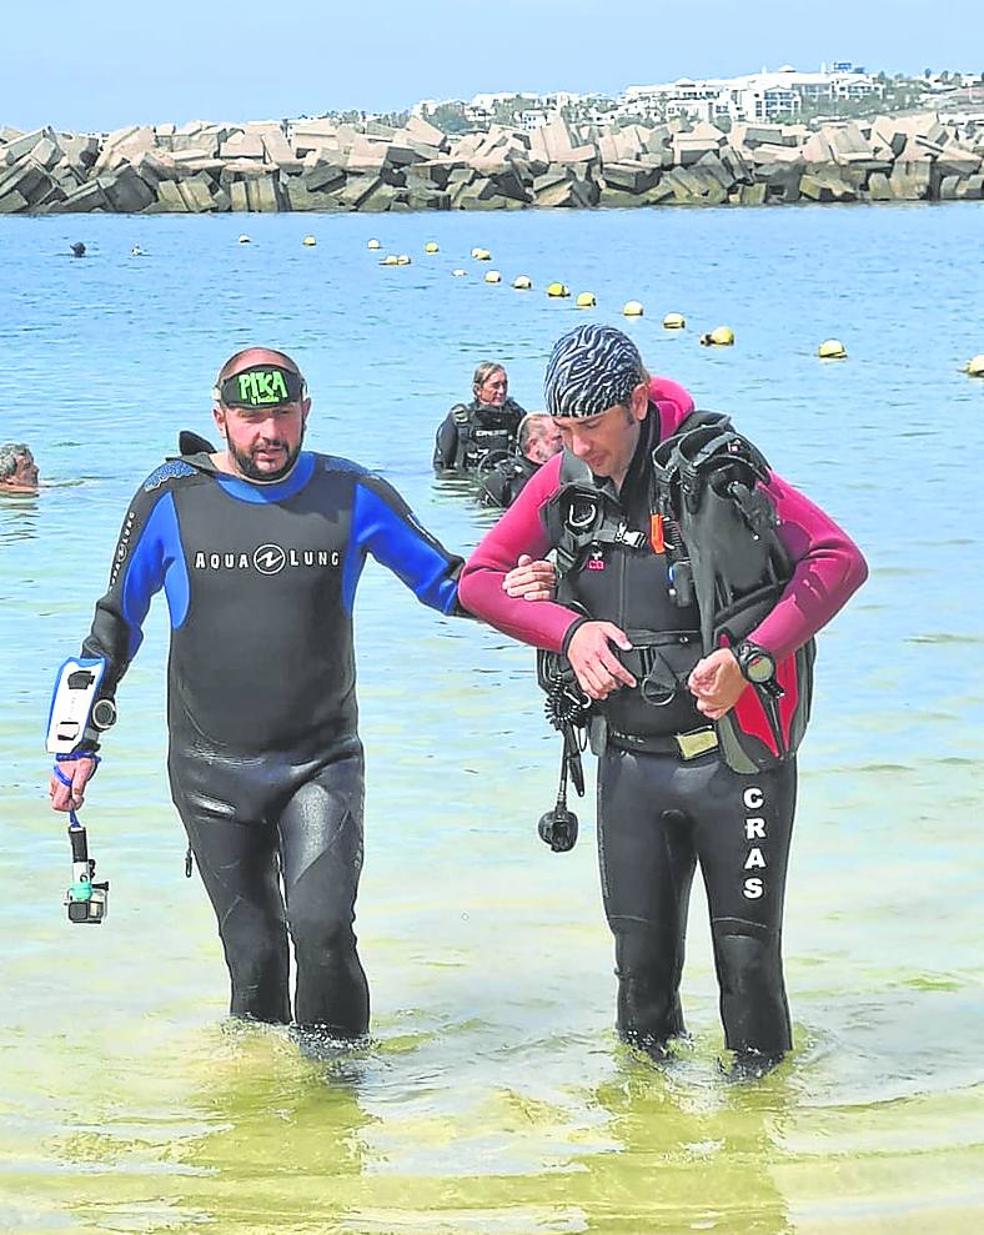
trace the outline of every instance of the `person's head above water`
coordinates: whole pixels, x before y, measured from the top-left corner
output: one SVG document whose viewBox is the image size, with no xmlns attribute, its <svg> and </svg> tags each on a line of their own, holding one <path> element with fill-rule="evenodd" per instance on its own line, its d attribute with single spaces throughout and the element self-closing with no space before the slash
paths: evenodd
<svg viewBox="0 0 984 1235">
<path fill-rule="evenodd" d="M 473 376 L 473 392 L 479 403 L 487 406 L 500 407 L 505 403 L 508 395 L 508 377 L 503 366 L 495 362 L 485 361 L 478 365 Z"/>
<path fill-rule="evenodd" d="M 519 453 L 532 462 L 541 465 L 562 449 L 563 444 L 560 432 L 553 418 L 546 413 L 534 412 L 526 414 L 520 422 L 517 432 L 517 444 Z"/>
<path fill-rule="evenodd" d="M 292 468 L 301 449 L 310 402 L 305 381 L 296 362 L 280 350 L 251 346 L 235 354 L 224 363 L 217 376 L 213 393 L 213 414 L 216 424 L 226 443 L 225 455 L 218 460 L 220 468 L 254 481 L 276 481 L 285 476 Z"/>
<path fill-rule="evenodd" d="M 545 378 L 545 399 L 547 411 L 559 428 L 565 446 L 586 463 L 597 476 L 609 477 L 620 486 L 630 465 L 639 437 L 640 425 L 649 411 L 648 375 L 636 344 L 623 332 L 613 327 L 588 323 L 569 332 L 556 342 L 548 363 Z"/>
<path fill-rule="evenodd" d="M 39 470 L 29 447 L 23 443 L 4 443 L 0 448 L 0 492 L 30 494 L 36 494 L 38 490 Z"/>
</svg>

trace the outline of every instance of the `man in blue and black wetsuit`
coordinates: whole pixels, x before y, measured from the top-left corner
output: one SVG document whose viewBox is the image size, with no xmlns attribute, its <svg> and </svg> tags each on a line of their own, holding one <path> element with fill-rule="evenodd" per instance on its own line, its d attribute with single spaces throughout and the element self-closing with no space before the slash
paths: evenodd
<svg viewBox="0 0 984 1235">
<path fill-rule="evenodd" d="M 54 810 L 80 807 L 103 729 L 114 723 L 116 688 L 143 639 L 141 629 L 153 594 L 164 587 L 171 617 L 168 699 L 170 785 L 216 915 L 232 981 L 231 1013 L 264 1021 L 319 1025 L 342 1037 L 366 1032 L 370 1000 L 352 926 L 363 847 L 363 756 L 357 728 L 352 608 L 367 552 L 395 572 L 422 602 L 446 614 L 457 612 L 456 579 L 461 563 L 423 529 L 392 486 L 354 462 L 301 450 L 310 403 L 302 375 L 292 358 L 275 350 L 251 348 L 232 356 L 217 375 L 214 416 L 226 450 L 185 455 L 162 465 L 140 487 L 125 517 L 107 591 L 99 603 L 79 661 L 98 681 L 77 744 L 59 755 L 50 786 Z M 288 983 L 288 930 L 296 952 L 297 982 L 293 1010 Z"/>
</svg>

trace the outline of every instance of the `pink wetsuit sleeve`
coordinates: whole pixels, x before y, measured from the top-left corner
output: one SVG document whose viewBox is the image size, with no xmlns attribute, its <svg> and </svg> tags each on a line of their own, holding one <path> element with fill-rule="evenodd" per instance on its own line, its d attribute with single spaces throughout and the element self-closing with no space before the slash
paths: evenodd
<svg viewBox="0 0 984 1235">
<path fill-rule="evenodd" d="M 860 550 L 829 516 L 775 473 L 771 473 L 766 489 L 773 499 L 780 521 L 779 536 L 795 565 L 794 572 L 779 601 L 762 623 L 749 635 L 749 639 L 782 659 L 804 644 L 837 613 L 867 578 L 868 568 Z"/>
<path fill-rule="evenodd" d="M 649 381 L 649 399 L 659 407 L 662 414 L 661 424 L 663 437 L 675 431 L 681 421 L 694 410 L 695 405 L 693 397 L 684 387 L 671 379 L 655 375 Z"/>
<path fill-rule="evenodd" d="M 503 576 L 516 564 L 521 553 L 540 559 L 551 549 L 542 513 L 544 507 L 560 488 L 559 474 L 563 455 L 559 454 L 544 465 L 526 485 L 513 505 L 482 541 L 467 562 L 459 579 L 459 600 L 466 609 L 512 637 L 552 651 L 560 651 L 570 630 L 583 616 L 561 605 L 546 601 L 531 602 L 508 597 L 502 589 Z M 693 398 L 685 388 L 668 378 L 655 376 L 650 379 L 649 398 L 660 410 L 664 432 L 672 432 L 694 407 Z"/>
<path fill-rule="evenodd" d="M 559 474 L 563 454 L 558 454 L 540 468 L 500 520 L 487 534 L 466 563 L 459 580 L 459 600 L 466 609 L 510 636 L 527 643 L 553 651 L 560 651 L 567 631 L 580 617 L 577 613 L 552 601 L 528 601 L 507 596 L 501 587 L 505 574 L 516 565 L 521 553 L 536 559 L 544 557 L 551 548 L 542 515 L 543 508 L 559 488 Z"/>
</svg>

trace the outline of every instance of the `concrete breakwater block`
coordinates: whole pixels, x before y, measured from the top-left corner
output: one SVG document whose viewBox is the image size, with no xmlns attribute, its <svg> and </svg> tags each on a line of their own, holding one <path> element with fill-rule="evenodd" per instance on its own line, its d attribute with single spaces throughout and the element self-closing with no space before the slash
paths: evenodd
<svg viewBox="0 0 984 1235">
<path fill-rule="evenodd" d="M 45 168 L 35 162 L 28 154 L 12 167 L 0 180 L 0 199 L 12 193 L 17 193 L 26 203 L 31 204 L 40 201 L 52 186 L 52 181 Z"/>
<path fill-rule="evenodd" d="M 97 178 L 96 182 L 102 189 L 111 210 L 122 213 L 139 213 L 157 199 L 156 191 L 145 182 L 131 165 L 125 164 L 115 171 Z"/>
<path fill-rule="evenodd" d="M 127 126 L 108 134 L 65 134 L 48 127 L 27 132 L 0 128 L 0 208 L 5 214 L 92 209 L 126 212 L 257 210 L 303 210 L 516 209 L 533 206 L 585 209 L 601 206 L 764 204 L 768 203 L 981 199 L 984 173 L 984 126 L 967 119 L 921 114 L 825 123 L 813 131 L 800 124 L 735 124 L 727 134 L 712 123 L 673 118 L 661 124 L 634 124 L 615 129 L 556 118 L 529 132 L 493 123 L 487 131 L 450 136 L 416 116 L 399 129 L 376 121 L 354 126 L 325 119 L 219 125 L 202 119 L 182 125 Z"/>
</svg>

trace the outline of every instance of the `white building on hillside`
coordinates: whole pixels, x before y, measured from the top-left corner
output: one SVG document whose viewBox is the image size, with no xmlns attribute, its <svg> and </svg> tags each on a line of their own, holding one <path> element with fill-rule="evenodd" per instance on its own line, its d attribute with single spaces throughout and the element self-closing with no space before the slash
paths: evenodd
<svg viewBox="0 0 984 1235">
<path fill-rule="evenodd" d="M 493 113 L 497 105 L 517 100 L 524 100 L 534 104 L 540 101 L 539 96 L 534 93 L 511 91 L 492 93 L 479 93 L 472 98 L 468 106 L 476 110 L 482 110 Z"/>
<path fill-rule="evenodd" d="M 844 62 L 839 62 L 831 72 L 800 73 L 791 66 L 784 66 L 778 70 L 729 79 L 680 80 L 660 85 L 627 87 L 620 101 L 619 114 L 623 116 L 649 118 L 683 115 L 695 120 L 770 121 L 782 116 L 796 115 L 805 104 L 815 106 L 856 100 L 884 90 L 879 82 Z"/>
<path fill-rule="evenodd" d="M 526 131 L 532 131 L 549 123 L 559 113 L 546 110 L 542 108 L 534 108 L 521 111 L 516 116 L 516 120 L 520 127 Z"/>
</svg>

